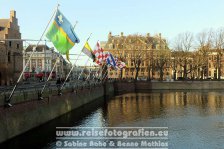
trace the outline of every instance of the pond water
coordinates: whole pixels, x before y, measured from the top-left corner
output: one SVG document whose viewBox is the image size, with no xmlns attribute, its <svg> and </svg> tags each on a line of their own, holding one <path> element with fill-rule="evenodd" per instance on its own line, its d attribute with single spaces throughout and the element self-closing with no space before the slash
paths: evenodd
<svg viewBox="0 0 224 149">
<path fill-rule="evenodd" d="M 32 148 L 56 148 L 56 127 L 100 127 L 98 128 L 110 127 L 168 127 L 168 137 L 166 141 L 168 142 L 168 148 L 188 149 L 192 148 L 203 149 L 219 149 L 224 148 L 224 93 L 220 91 L 199 91 L 195 92 L 173 91 L 155 91 L 157 92 L 141 93 L 130 93 L 116 96 L 109 100 L 100 99 L 96 102 L 87 105 L 64 115 L 52 121 L 24 134 L 17 137 L 3 144 L 2 147 L 7 148 L 23 148 L 27 147 Z"/>
</svg>

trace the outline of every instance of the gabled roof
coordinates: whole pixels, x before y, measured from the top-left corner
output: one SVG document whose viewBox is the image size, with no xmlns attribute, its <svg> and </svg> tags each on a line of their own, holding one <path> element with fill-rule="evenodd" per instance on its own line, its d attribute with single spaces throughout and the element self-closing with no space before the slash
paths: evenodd
<svg viewBox="0 0 224 149">
<path fill-rule="evenodd" d="M 10 20 L 8 19 L 0 19 L 0 27 L 5 27 L 3 28 L 7 27 L 8 24 Z"/>
<path fill-rule="evenodd" d="M 0 39 L 3 39 L 5 36 L 5 29 L 7 26 L 10 20 L 8 19 L 0 19 Z"/>
</svg>

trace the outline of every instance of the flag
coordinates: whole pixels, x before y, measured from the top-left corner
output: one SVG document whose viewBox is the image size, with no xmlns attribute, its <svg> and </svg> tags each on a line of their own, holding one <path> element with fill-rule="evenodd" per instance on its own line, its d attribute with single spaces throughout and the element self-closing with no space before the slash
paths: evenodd
<svg viewBox="0 0 224 149">
<path fill-rule="evenodd" d="M 126 64 L 117 58 L 115 58 L 116 66 L 117 69 L 121 69 L 126 67 Z"/>
<path fill-rule="evenodd" d="M 66 58 L 69 62 L 70 64 L 71 62 L 69 56 L 69 49 L 66 53 Z"/>
<path fill-rule="evenodd" d="M 114 67 L 112 68 L 116 68 L 116 63 L 114 58 L 112 54 L 108 52 L 108 56 L 106 60 L 108 65 Z"/>
<path fill-rule="evenodd" d="M 99 42 L 98 41 L 93 52 L 94 56 L 95 54 L 95 59 L 94 60 L 97 64 L 101 65 L 106 62 L 106 60 L 109 54 L 107 53 L 109 52 L 104 52 L 104 51 L 101 47 Z"/>
<path fill-rule="evenodd" d="M 57 9 L 56 15 L 54 19 L 53 23 L 49 29 L 46 35 L 47 38 L 53 43 L 55 47 L 61 54 L 65 54 L 73 47 L 75 43 L 79 43 L 80 41 L 79 39 L 73 30 L 73 28 L 71 24 L 62 13 L 58 10 Z"/>
<path fill-rule="evenodd" d="M 94 60 L 95 59 L 95 55 L 94 55 L 92 50 L 87 40 L 82 50 L 82 52 L 92 59 Z"/>
</svg>

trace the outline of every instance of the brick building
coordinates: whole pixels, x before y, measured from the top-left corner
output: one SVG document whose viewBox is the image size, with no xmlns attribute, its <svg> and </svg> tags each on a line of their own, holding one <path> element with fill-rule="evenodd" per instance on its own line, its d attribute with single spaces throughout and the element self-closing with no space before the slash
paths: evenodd
<svg viewBox="0 0 224 149">
<path fill-rule="evenodd" d="M 0 19 L 0 55 L 1 59 L 0 70 L 0 85 L 9 85 L 11 81 L 16 82 L 21 72 L 23 67 L 22 58 L 23 42 L 19 39 L 21 39 L 20 27 L 18 25 L 18 21 L 16 17 L 16 11 L 12 10 L 11 12 L 10 10 L 10 18 L 8 19 Z M 13 39 L 14 40 L 9 40 L 9 39 Z"/>
<path fill-rule="evenodd" d="M 105 41 L 101 42 L 101 45 L 105 51 L 107 51 L 111 52 L 114 56 L 119 58 L 126 63 L 126 68 L 121 71 L 116 71 L 112 70 L 108 73 L 109 78 L 120 78 L 121 75 L 123 79 L 124 78 L 134 78 L 136 74 L 136 61 L 141 61 L 141 63 L 139 69 L 138 77 L 144 79 L 151 77 L 149 78 L 155 78 L 155 79 L 159 78 L 159 71 L 157 70 L 156 63 L 159 57 L 161 57 L 164 52 L 164 50 L 167 55 L 171 52 L 167 46 L 166 40 L 160 36 L 162 34 L 158 34 L 151 37 L 149 33 L 144 36 L 142 35 L 132 35 L 124 36 L 123 32 L 122 31 L 120 35 L 114 35 L 112 35 L 111 31 L 108 35 L 108 41 Z M 171 70 L 166 68 L 166 64 L 163 69 L 165 74 L 169 72 L 171 74 Z M 165 75 L 164 74 L 164 79 L 165 79 Z"/>
</svg>

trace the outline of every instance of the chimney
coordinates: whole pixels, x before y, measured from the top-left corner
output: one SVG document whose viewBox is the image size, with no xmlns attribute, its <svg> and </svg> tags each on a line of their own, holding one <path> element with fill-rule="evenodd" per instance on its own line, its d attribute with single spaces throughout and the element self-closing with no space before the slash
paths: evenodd
<svg viewBox="0 0 224 149">
<path fill-rule="evenodd" d="M 109 32 L 108 37 L 108 39 L 111 38 L 112 34 L 112 32 Z"/>
<path fill-rule="evenodd" d="M 146 37 L 150 37 L 150 33 L 147 33 Z"/>
<path fill-rule="evenodd" d="M 159 37 L 161 38 L 161 33 L 159 33 Z"/>
<path fill-rule="evenodd" d="M 10 13 L 10 18 L 15 18 L 16 16 L 16 11 L 15 10 L 11 10 Z"/>
</svg>

